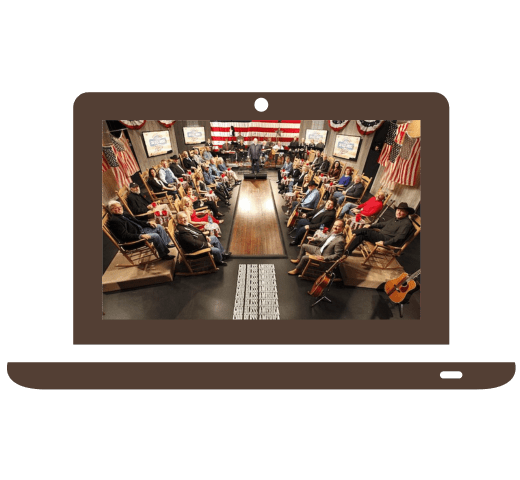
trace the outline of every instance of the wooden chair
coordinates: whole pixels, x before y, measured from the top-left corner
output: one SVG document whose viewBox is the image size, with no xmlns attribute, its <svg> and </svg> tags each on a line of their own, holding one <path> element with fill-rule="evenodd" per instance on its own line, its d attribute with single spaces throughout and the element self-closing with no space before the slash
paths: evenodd
<svg viewBox="0 0 520 480">
<path fill-rule="evenodd" d="M 361 176 L 361 181 L 364 187 L 363 191 L 360 197 L 357 197 L 345 196 L 344 201 L 337 208 L 337 214 L 338 216 L 341 211 L 341 210 L 346 203 L 354 203 L 359 205 L 361 202 L 372 180 L 372 177 L 368 177 L 364 175 Z"/>
<path fill-rule="evenodd" d="M 421 230 L 421 218 L 415 214 L 409 216 L 414 229 L 401 247 L 389 246 L 382 246 L 374 244 L 365 240 L 361 246 L 360 244 L 361 252 L 365 258 L 362 264 L 370 267 L 383 269 L 392 268 L 397 268 L 397 266 L 389 267 L 393 260 L 398 258 L 419 234 Z"/>
<path fill-rule="evenodd" d="M 127 202 L 127 199 L 130 192 L 129 187 L 125 186 L 115 192 L 120 202 L 126 210 L 128 212 L 133 216 L 137 218 L 143 219 L 147 219 L 153 213 L 151 210 L 146 213 L 142 214 L 136 214 L 132 212 Z"/>
<path fill-rule="evenodd" d="M 336 261 L 324 261 L 312 259 L 310 258 L 300 276 L 300 278 L 314 281 L 331 267 Z M 347 236 L 347 227 L 345 227 L 344 232 L 346 239 L 345 251 L 349 245 L 349 242 L 352 241 L 353 236 L 350 229 L 350 237 Z M 341 282 L 342 280 L 341 275 L 336 275 L 334 282 Z M 335 268 L 339 268 L 339 263 Z"/>
<path fill-rule="evenodd" d="M 123 264 L 116 264 L 116 267 L 129 267 L 143 265 L 159 260 L 160 260 L 159 256 L 152 242 L 150 242 L 146 239 L 142 239 L 132 242 L 119 242 L 109 229 L 107 224 L 110 217 L 110 213 L 105 205 L 102 205 L 102 231 L 111 241 L 117 248 L 122 255 L 129 261 L 131 265 Z"/>
<path fill-rule="evenodd" d="M 170 208 L 173 213 L 174 207 L 172 201 L 173 197 L 167 194 L 167 192 L 160 192 L 156 193 L 152 191 L 148 184 L 148 172 L 142 173 L 141 171 L 139 174 L 142 181 L 151 199 L 159 203 L 167 203 L 170 207 Z"/>
<path fill-rule="evenodd" d="M 365 224 L 369 224 L 373 223 L 384 210 L 389 201 L 393 194 L 391 193 L 385 193 L 385 199 L 383 203 L 382 207 L 380 211 L 370 216 L 366 216 L 366 217 L 362 215 L 363 221 L 364 219 Z M 354 218 L 354 216 L 345 214 L 344 219 L 347 223 Z M 340 213 L 341 210 L 337 210 L 337 218 Z"/>
<path fill-rule="evenodd" d="M 213 273 L 219 270 L 216 265 L 213 257 L 211 253 L 211 248 L 206 248 L 190 253 L 186 253 L 181 246 L 176 237 L 176 224 L 172 218 L 168 224 L 167 232 L 175 246 L 178 252 L 175 275 L 186 276 L 199 275 Z"/>
</svg>

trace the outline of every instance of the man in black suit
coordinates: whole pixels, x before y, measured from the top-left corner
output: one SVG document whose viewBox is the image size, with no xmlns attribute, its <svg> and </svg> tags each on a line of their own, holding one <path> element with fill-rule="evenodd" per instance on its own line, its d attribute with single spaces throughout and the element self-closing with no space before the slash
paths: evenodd
<svg viewBox="0 0 520 480">
<path fill-rule="evenodd" d="M 363 193 L 364 189 L 364 186 L 362 182 L 362 178 L 360 175 L 356 175 L 353 182 L 348 186 L 346 190 L 341 192 L 340 191 L 333 193 L 333 198 L 336 198 L 339 205 L 341 205 L 347 196 L 352 198 L 359 199 Z"/>
<path fill-rule="evenodd" d="M 136 183 L 131 183 L 129 187 L 130 187 L 130 192 L 127 198 L 128 207 L 129 207 L 134 216 L 139 216 L 146 217 L 147 213 L 152 213 L 153 206 L 151 201 L 150 201 L 141 193 L 139 185 Z"/>
<path fill-rule="evenodd" d="M 309 230 L 309 233 L 315 232 L 322 224 L 329 229 L 334 222 L 336 214 L 335 208 L 336 208 L 336 199 L 329 199 L 326 203 L 324 207 L 319 209 L 317 208 L 309 214 L 303 214 L 301 219 L 298 220 L 295 227 L 295 234 L 291 237 L 295 239 L 289 245 L 299 245 L 306 231 Z"/>
<path fill-rule="evenodd" d="M 111 201 L 108 205 L 108 209 L 111 215 L 110 219 L 108 220 L 107 225 L 110 230 L 119 241 L 123 243 L 137 241 L 141 239 L 146 239 L 151 241 L 155 247 L 161 259 L 166 260 L 170 260 L 175 257 L 169 255 L 169 251 L 174 245 L 169 243 L 170 239 L 162 226 L 158 225 L 153 221 L 147 222 L 138 219 L 128 214 L 123 213 L 123 209 L 120 203 L 116 201 Z M 142 242 L 138 242 L 134 248 L 142 247 Z"/>
<path fill-rule="evenodd" d="M 259 173 L 260 168 L 259 164 L 262 147 L 258 142 L 257 138 L 254 138 L 253 142 L 250 146 L 249 148 L 248 155 L 251 159 L 252 167 L 252 173 L 255 173 L 255 169 L 257 174 L 258 173 Z"/>
<path fill-rule="evenodd" d="M 412 222 L 408 217 L 416 212 L 413 207 L 408 207 L 407 202 L 401 202 L 396 208 L 395 218 L 384 222 L 380 222 L 367 225 L 360 229 L 353 230 L 352 233 L 355 235 L 349 246 L 347 254 L 351 254 L 365 239 L 377 245 L 384 246 L 386 245 L 399 247 L 403 245 L 405 241 L 410 235 L 414 229 Z M 372 229 L 379 229 L 377 231 Z"/>
<path fill-rule="evenodd" d="M 339 219 L 335 221 L 331 231 L 331 234 L 318 241 L 316 245 L 313 245 L 309 243 L 302 245 L 297 259 L 291 259 L 290 261 L 297 265 L 294 270 L 287 272 L 291 275 L 297 275 L 301 274 L 310 258 L 321 261 L 334 261 L 339 259 L 344 252 L 345 244 L 345 236 L 343 235 L 344 221 Z"/>
<path fill-rule="evenodd" d="M 177 238 L 181 246 L 187 254 L 209 247 L 217 265 L 225 266 L 227 264 L 224 260 L 228 258 L 232 255 L 231 252 L 226 252 L 217 237 L 213 236 L 207 236 L 201 231 L 189 224 L 187 215 L 184 211 L 177 214 Z"/>
<path fill-rule="evenodd" d="M 170 157 L 173 161 L 170 165 L 170 169 L 174 174 L 177 178 L 183 178 L 183 175 L 186 173 L 184 169 L 180 166 L 179 162 L 179 158 L 178 155 L 172 155 L 174 156 Z"/>
</svg>

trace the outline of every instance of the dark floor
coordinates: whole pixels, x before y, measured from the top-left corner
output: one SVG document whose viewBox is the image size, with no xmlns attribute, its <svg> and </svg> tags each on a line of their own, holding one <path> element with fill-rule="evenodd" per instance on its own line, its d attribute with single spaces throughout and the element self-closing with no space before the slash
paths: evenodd
<svg viewBox="0 0 520 480">
<path fill-rule="evenodd" d="M 103 294 L 104 319 L 232 319 L 238 268 L 240 263 L 275 264 L 280 314 L 281 320 L 312 319 L 399 319 L 399 307 L 391 302 L 383 291 L 361 288 L 346 287 L 339 281 L 332 286 L 328 295 L 332 303 L 323 301 L 314 307 L 309 307 L 316 300 L 305 293 L 312 287 L 312 283 L 287 274 L 294 266 L 288 260 L 297 256 L 299 247 L 289 246 L 290 240 L 286 226 L 287 218 L 282 211 L 283 198 L 277 193 L 276 172 L 269 169 L 267 182 L 270 182 L 279 215 L 280 226 L 285 250 L 290 258 L 232 258 L 217 273 L 190 277 L 175 277 L 173 282 L 135 289 Z M 223 245 L 227 247 L 231 232 L 233 215 L 241 187 L 235 187 L 230 207 L 218 205 L 226 220 L 221 226 Z M 408 248 L 399 260 L 406 272 L 412 273 L 420 268 L 420 236 Z M 404 319 L 420 319 L 420 291 L 410 298 L 410 303 L 404 306 Z M 116 254 L 116 249 L 103 234 L 103 273 Z M 392 218 L 394 211 L 390 209 L 385 213 L 385 219 Z"/>
</svg>

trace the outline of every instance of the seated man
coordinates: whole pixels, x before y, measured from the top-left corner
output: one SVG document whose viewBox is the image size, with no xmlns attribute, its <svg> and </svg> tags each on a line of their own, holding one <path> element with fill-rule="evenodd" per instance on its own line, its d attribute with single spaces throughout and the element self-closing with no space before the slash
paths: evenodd
<svg viewBox="0 0 520 480">
<path fill-rule="evenodd" d="M 312 164 L 311 165 L 311 169 L 315 172 L 317 172 L 323 162 L 323 158 L 321 157 L 321 153 L 320 151 L 316 151 L 316 155 L 314 160 Z"/>
<path fill-rule="evenodd" d="M 127 200 L 128 206 L 134 215 L 135 216 L 145 216 L 149 213 L 152 213 L 153 208 L 152 203 L 141 193 L 139 185 L 136 183 L 131 183 L 129 187 L 130 187 L 130 192 L 128 195 Z"/>
<path fill-rule="evenodd" d="M 308 188 L 307 192 L 301 201 L 301 207 L 308 209 L 315 209 L 318 203 L 320 198 L 320 194 L 316 187 L 318 185 L 312 180 L 308 183 Z M 291 208 L 286 213 L 287 217 L 291 215 L 296 207 L 300 201 L 293 201 Z"/>
<path fill-rule="evenodd" d="M 329 199 L 326 203 L 324 207 L 320 209 L 316 209 L 312 212 L 308 214 L 304 213 L 301 218 L 297 222 L 295 228 L 294 240 L 289 245 L 298 245 L 302 240 L 307 230 L 310 232 L 315 232 L 322 224 L 329 229 L 335 220 L 336 199 Z"/>
<path fill-rule="evenodd" d="M 170 169 L 174 175 L 175 176 L 181 178 L 183 178 L 183 176 L 186 172 L 182 166 L 180 164 L 180 160 L 178 155 L 173 155 L 173 156 L 169 158 L 173 161 L 170 165 Z"/>
<path fill-rule="evenodd" d="M 204 181 L 207 186 L 211 185 L 215 185 L 215 193 L 221 200 L 225 202 L 226 205 L 230 205 L 229 199 L 231 198 L 231 194 L 229 192 L 222 183 L 217 183 L 216 179 L 209 170 L 209 166 L 204 164 L 202 168 Z"/>
<path fill-rule="evenodd" d="M 161 167 L 158 173 L 160 179 L 167 187 L 171 187 L 178 183 L 178 179 L 170 168 L 170 165 L 167 159 L 161 160 Z M 176 157 L 176 154 L 172 158 Z M 177 159 L 178 161 L 178 156 Z"/>
<path fill-rule="evenodd" d="M 412 208 L 408 207 L 407 203 L 403 202 L 396 207 L 395 219 L 364 226 L 364 228 L 351 231 L 355 236 L 348 248 L 347 254 L 351 254 L 365 239 L 380 246 L 386 245 L 400 247 L 412 232 L 414 228 L 412 223 L 408 216 L 416 211 Z M 381 230 L 379 231 L 372 230 L 376 228 Z"/>
<path fill-rule="evenodd" d="M 307 186 L 307 192 L 301 201 L 301 208 L 314 209 L 318 206 L 318 202 L 320 201 L 320 192 L 316 187 L 319 185 L 312 179 Z M 296 207 L 300 202 L 296 200 L 291 204 L 291 209 L 284 213 L 289 217 Z"/>
<path fill-rule="evenodd" d="M 293 164 L 289 156 L 287 156 L 284 163 L 278 171 L 278 179 L 277 183 L 280 183 L 282 178 L 282 170 L 285 170 L 285 175 L 289 176 L 291 173 L 293 169 Z"/>
<path fill-rule="evenodd" d="M 123 243 L 136 241 L 140 239 L 144 239 L 151 240 L 162 260 L 170 260 L 175 258 L 169 254 L 169 248 L 173 248 L 174 244 L 169 244 L 170 240 L 167 234 L 161 225 L 157 225 L 154 221 L 145 222 L 123 212 L 123 209 L 120 203 L 116 201 L 112 201 L 107 205 L 111 216 L 107 223 L 107 226 L 118 240 Z M 140 247 L 140 244 L 136 244 L 136 248 Z"/>
<path fill-rule="evenodd" d="M 358 198 L 362 195 L 364 190 L 364 186 L 362 182 L 362 178 L 360 175 L 356 175 L 353 182 L 351 182 L 349 186 L 342 192 L 338 191 L 333 194 L 333 197 L 337 199 L 338 205 L 342 204 L 346 196 L 354 198 Z"/>
<path fill-rule="evenodd" d="M 324 154 L 323 156 L 323 160 L 318 169 L 315 173 L 322 174 L 320 173 L 327 174 L 330 168 L 330 162 L 327 158 L 327 155 Z"/>
<path fill-rule="evenodd" d="M 318 241 L 317 245 L 307 244 L 302 245 L 297 259 L 291 259 L 290 261 L 297 265 L 295 269 L 288 272 L 291 275 L 296 275 L 301 274 L 310 258 L 311 259 L 326 261 L 334 261 L 340 258 L 344 252 L 345 244 L 345 238 L 343 234 L 344 224 L 343 220 L 338 220 L 335 221 L 330 234 L 325 238 Z"/>
<path fill-rule="evenodd" d="M 211 152 L 211 148 L 209 147 L 205 147 L 207 148 L 202 147 L 203 151 L 203 159 L 207 162 L 209 162 L 213 156 Z"/>
<path fill-rule="evenodd" d="M 213 236 L 207 236 L 202 232 L 188 223 L 188 217 L 186 213 L 181 211 L 177 215 L 177 240 L 186 253 L 191 253 L 209 247 L 217 265 L 225 266 L 227 264 L 224 260 L 228 258 L 232 255 L 231 252 L 226 252 L 217 237 Z"/>
<path fill-rule="evenodd" d="M 345 214 L 350 215 L 355 215 L 359 213 L 366 217 L 374 215 L 381 211 L 383 207 L 383 202 L 385 198 L 385 194 L 382 192 L 378 192 L 375 196 L 371 198 L 366 202 L 359 205 L 352 203 L 346 203 L 343 207 L 337 218 L 343 218 Z"/>
</svg>

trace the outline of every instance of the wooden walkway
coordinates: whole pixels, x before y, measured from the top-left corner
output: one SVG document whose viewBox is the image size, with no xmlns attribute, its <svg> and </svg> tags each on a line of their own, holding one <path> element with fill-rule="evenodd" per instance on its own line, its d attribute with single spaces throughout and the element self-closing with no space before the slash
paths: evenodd
<svg viewBox="0 0 520 480">
<path fill-rule="evenodd" d="M 234 256 L 285 257 L 286 253 L 282 243 L 276 207 L 271 191 L 269 180 L 244 180 L 241 185 L 231 236 L 231 240 L 228 249 Z"/>
</svg>

